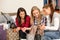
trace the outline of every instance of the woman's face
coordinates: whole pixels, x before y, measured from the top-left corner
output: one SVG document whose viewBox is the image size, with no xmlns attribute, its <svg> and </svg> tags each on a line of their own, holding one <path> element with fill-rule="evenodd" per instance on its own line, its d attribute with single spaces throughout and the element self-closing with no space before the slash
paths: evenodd
<svg viewBox="0 0 60 40">
<path fill-rule="evenodd" d="M 39 15 L 39 11 L 38 10 L 34 10 L 33 12 L 33 16 L 37 18 L 38 18 Z"/>
<path fill-rule="evenodd" d="M 44 14 L 49 15 L 51 14 L 51 10 L 49 6 L 46 10 L 46 8 L 43 8 L 43 10 Z"/>
<path fill-rule="evenodd" d="M 19 14 L 20 17 L 23 18 L 25 17 L 25 12 L 23 11 L 22 10 Z"/>
</svg>

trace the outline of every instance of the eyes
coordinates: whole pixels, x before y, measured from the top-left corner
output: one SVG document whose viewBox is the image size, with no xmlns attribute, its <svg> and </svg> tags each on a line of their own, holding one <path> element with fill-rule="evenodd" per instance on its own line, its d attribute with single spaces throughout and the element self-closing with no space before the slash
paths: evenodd
<svg viewBox="0 0 60 40">
<path fill-rule="evenodd" d="M 33 12 L 33 16 L 38 16 L 39 15 L 39 11 L 38 10 L 34 10 Z"/>
<path fill-rule="evenodd" d="M 44 15 L 45 14 L 49 14 L 47 15 L 51 14 L 51 9 L 49 8 L 46 9 L 45 7 L 43 10 Z"/>
<path fill-rule="evenodd" d="M 20 15 L 25 15 L 25 12 L 20 12 L 19 16 Z"/>
</svg>

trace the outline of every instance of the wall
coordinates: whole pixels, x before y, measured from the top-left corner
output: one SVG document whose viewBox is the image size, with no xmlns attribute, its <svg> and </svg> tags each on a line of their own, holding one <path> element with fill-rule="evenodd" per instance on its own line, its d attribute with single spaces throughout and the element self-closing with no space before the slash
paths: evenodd
<svg viewBox="0 0 60 40">
<path fill-rule="evenodd" d="M 30 13 L 31 7 L 34 6 L 38 6 L 41 10 L 43 5 L 43 0 L 0 0 L 0 11 L 5 12 L 3 13 L 8 13 L 17 12 L 17 9 L 20 7 L 24 7 L 29 15 Z"/>
</svg>

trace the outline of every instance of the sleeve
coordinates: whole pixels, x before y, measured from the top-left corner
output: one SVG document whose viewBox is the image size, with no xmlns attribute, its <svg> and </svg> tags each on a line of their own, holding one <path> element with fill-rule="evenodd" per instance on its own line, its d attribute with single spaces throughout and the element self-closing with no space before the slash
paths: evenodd
<svg viewBox="0 0 60 40">
<path fill-rule="evenodd" d="M 25 27 L 29 27 L 30 25 L 30 17 L 28 17 L 30 16 L 26 17 L 26 20 Z"/>
<path fill-rule="evenodd" d="M 58 30 L 59 26 L 59 18 L 57 17 L 55 18 L 54 19 L 54 26 L 49 26 L 51 27 L 47 26 L 46 26 L 45 30 Z"/>
</svg>

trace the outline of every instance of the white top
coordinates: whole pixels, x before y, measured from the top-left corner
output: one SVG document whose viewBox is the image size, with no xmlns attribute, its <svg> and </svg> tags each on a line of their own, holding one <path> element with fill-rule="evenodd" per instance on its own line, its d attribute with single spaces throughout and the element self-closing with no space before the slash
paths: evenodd
<svg viewBox="0 0 60 40">
<path fill-rule="evenodd" d="M 54 13 L 53 18 L 53 22 L 54 22 L 53 26 L 50 26 L 50 23 L 48 21 L 50 21 L 49 19 L 47 22 L 48 23 L 45 29 L 46 30 L 58 30 L 59 26 L 59 14 L 55 12 Z"/>
</svg>

